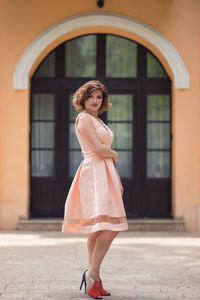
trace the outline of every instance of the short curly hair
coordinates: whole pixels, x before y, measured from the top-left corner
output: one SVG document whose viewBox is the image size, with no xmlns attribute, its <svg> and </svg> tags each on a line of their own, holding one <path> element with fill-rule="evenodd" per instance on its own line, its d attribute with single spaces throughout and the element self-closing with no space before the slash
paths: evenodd
<svg viewBox="0 0 200 300">
<path fill-rule="evenodd" d="M 94 80 L 90 80 L 92 81 L 87 82 L 78 89 L 73 96 L 73 101 L 72 99 L 73 105 L 76 109 L 76 110 L 83 111 L 85 107 L 85 100 L 87 100 L 93 91 L 100 90 L 102 93 L 102 97 L 103 99 L 102 104 L 99 110 L 100 115 L 101 114 L 105 111 L 109 109 L 112 105 L 109 99 L 107 88 L 99 81 Z"/>
</svg>

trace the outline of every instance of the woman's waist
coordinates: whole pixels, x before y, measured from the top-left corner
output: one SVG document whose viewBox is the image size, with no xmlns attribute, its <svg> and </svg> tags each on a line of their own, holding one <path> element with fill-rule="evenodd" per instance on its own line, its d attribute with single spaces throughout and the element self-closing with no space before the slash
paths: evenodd
<svg viewBox="0 0 200 300">
<path fill-rule="evenodd" d="M 103 159 L 110 158 L 112 157 L 105 157 L 101 156 L 98 152 L 86 151 L 82 151 L 83 157 L 84 159 L 93 158 L 98 158 Z"/>
<path fill-rule="evenodd" d="M 97 152 L 87 151 L 82 151 L 83 157 L 85 159 L 93 157 L 100 157 L 100 156 Z"/>
</svg>

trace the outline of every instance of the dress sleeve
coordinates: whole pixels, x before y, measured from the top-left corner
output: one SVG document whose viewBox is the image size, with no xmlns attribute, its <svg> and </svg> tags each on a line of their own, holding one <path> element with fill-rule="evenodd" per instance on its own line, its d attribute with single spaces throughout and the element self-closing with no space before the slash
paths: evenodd
<svg viewBox="0 0 200 300">
<path fill-rule="evenodd" d="M 92 152 L 101 153 L 102 151 L 102 146 L 104 149 L 104 147 L 108 148 L 107 146 L 102 144 L 98 138 L 96 134 L 96 129 L 93 121 L 91 117 L 85 114 L 81 114 L 77 120 L 76 123 L 77 130 L 79 131 L 81 135 L 84 139 L 90 148 Z"/>
</svg>

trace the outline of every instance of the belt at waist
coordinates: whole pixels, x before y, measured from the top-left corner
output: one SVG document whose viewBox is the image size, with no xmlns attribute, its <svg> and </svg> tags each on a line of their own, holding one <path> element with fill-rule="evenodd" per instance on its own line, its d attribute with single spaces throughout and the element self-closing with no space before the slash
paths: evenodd
<svg viewBox="0 0 200 300">
<path fill-rule="evenodd" d="M 82 150 L 82 152 L 84 159 L 91 158 L 92 157 L 94 157 L 97 156 L 95 157 L 99 156 L 98 153 L 92 152 L 83 152 Z"/>
</svg>

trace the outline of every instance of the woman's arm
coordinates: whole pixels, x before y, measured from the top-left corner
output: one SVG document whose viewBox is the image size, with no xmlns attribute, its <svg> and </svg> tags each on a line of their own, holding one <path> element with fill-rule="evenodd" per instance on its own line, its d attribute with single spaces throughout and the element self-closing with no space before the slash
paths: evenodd
<svg viewBox="0 0 200 300">
<path fill-rule="evenodd" d="M 105 157 L 110 157 L 114 159 L 115 164 L 117 164 L 118 156 L 117 152 L 113 150 L 104 144 L 102 144 L 99 140 L 96 135 L 95 127 L 92 120 L 89 116 L 83 114 L 79 117 L 78 121 L 77 128 L 83 136 L 86 141 L 90 146 L 91 150 L 96 153 L 100 156 Z"/>
</svg>

